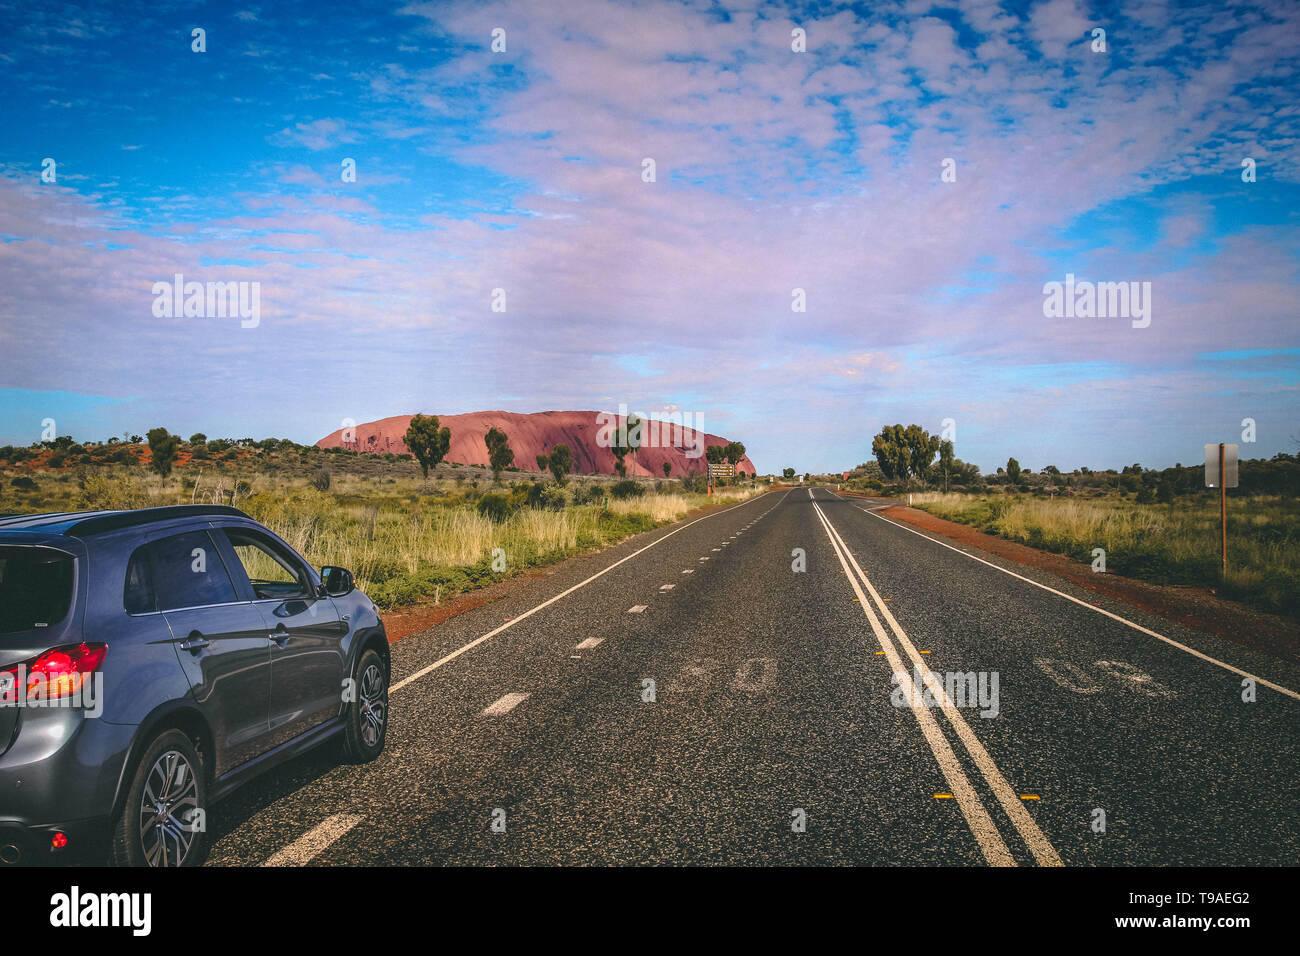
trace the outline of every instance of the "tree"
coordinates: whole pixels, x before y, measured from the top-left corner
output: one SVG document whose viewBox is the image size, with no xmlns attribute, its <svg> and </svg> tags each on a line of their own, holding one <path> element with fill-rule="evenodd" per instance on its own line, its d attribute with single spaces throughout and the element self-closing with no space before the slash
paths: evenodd
<svg viewBox="0 0 1300 956">
<path fill-rule="evenodd" d="M 939 449 L 939 465 L 944 478 L 944 491 L 948 491 L 948 479 L 955 467 L 955 458 L 952 440 L 945 440 L 941 442 Z"/>
<path fill-rule="evenodd" d="M 164 478 L 170 474 L 181 442 L 179 436 L 171 435 L 166 428 L 158 427 L 147 431 L 147 441 L 152 454 L 151 469 Z"/>
<path fill-rule="evenodd" d="M 872 449 L 879 465 L 886 478 L 896 481 L 906 482 L 915 477 L 924 480 L 928 473 L 941 444 L 939 437 L 931 435 L 919 426 L 912 424 L 905 427 L 900 424 L 885 427 L 873 440 Z"/>
<path fill-rule="evenodd" d="M 672 469 L 672 465 L 671 461 L 665 460 L 662 465 L 662 468 L 665 478 L 669 477 Z"/>
<path fill-rule="evenodd" d="M 207 444 L 207 436 L 203 433 L 196 433 L 189 437 L 189 445 L 200 446 Z"/>
<path fill-rule="evenodd" d="M 534 457 L 540 471 L 546 471 L 549 467 L 549 455 L 545 454 L 539 454 Z"/>
<path fill-rule="evenodd" d="M 789 479 L 794 478 L 796 474 L 796 470 L 792 467 L 787 467 L 783 469 L 782 474 L 783 478 Z"/>
<path fill-rule="evenodd" d="M 567 444 L 558 444 L 548 457 L 548 466 L 558 484 L 564 484 L 566 475 L 572 470 L 573 464 L 572 452 Z"/>
<path fill-rule="evenodd" d="M 1006 475 L 1009 483 L 1014 485 L 1020 483 L 1022 470 L 1018 461 L 1013 457 L 1008 459 L 1006 467 Z"/>
<path fill-rule="evenodd" d="M 627 466 L 624 459 L 630 453 L 635 461 L 635 452 L 640 445 L 642 424 L 641 418 L 634 413 L 628 415 L 625 420 L 625 427 L 620 430 L 616 429 L 611 450 L 616 459 L 616 469 L 619 475 L 626 478 L 627 474 Z"/>
<path fill-rule="evenodd" d="M 441 427 L 438 416 L 414 415 L 402 440 L 421 466 L 424 478 L 428 479 L 430 468 L 436 468 L 450 449 L 450 428 Z"/>
<path fill-rule="evenodd" d="M 738 465 L 741 460 L 744 456 L 746 450 L 744 444 L 739 442 L 730 442 L 724 446 L 724 457 L 734 465 Z"/>
<path fill-rule="evenodd" d="M 513 462 L 514 454 L 508 443 L 508 435 L 494 427 L 490 429 L 485 438 L 486 443 L 489 454 L 489 463 L 494 476 L 494 480 L 499 482 L 501 472 Z"/>
</svg>

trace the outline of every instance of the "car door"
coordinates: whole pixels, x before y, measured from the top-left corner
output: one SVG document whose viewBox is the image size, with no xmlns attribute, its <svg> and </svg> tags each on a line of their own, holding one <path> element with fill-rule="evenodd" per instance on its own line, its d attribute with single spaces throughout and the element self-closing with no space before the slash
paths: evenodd
<svg viewBox="0 0 1300 956">
<path fill-rule="evenodd" d="M 271 642 L 271 682 L 270 733 L 275 745 L 287 741 L 341 713 L 344 679 L 347 675 L 343 639 L 348 629 L 331 599 L 317 594 L 315 576 L 293 550 L 265 532 L 241 526 L 220 527 L 232 554 L 235 574 L 250 591 L 254 605 L 261 611 Z"/>
<path fill-rule="evenodd" d="M 238 595 L 219 547 L 205 529 L 157 539 L 135 552 L 128 568 L 128 590 L 145 587 L 145 555 L 153 600 L 170 628 L 174 647 L 193 694 L 211 729 L 215 746 L 214 767 L 217 777 L 270 748 L 271 645 L 260 609 Z"/>
</svg>

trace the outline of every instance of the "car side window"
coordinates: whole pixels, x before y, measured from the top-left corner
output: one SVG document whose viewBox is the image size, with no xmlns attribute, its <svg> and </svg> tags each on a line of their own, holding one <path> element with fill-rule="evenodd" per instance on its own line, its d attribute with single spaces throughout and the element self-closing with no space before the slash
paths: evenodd
<svg viewBox="0 0 1300 956">
<path fill-rule="evenodd" d="M 257 599 L 274 599 L 283 600 L 313 596 L 313 590 L 305 571 L 298 560 L 286 553 L 284 549 L 267 537 L 244 529 L 226 528 L 224 532 L 244 569 Z"/>
<path fill-rule="evenodd" d="M 197 531 L 164 538 L 151 543 L 149 547 L 154 591 L 158 611 L 230 603 L 238 601 L 233 584 L 215 545 L 206 531 Z"/>
<path fill-rule="evenodd" d="M 153 591 L 150 561 L 149 546 L 145 545 L 136 549 L 130 559 L 127 568 L 124 589 L 124 607 L 127 612 L 133 614 L 141 614 L 153 612 L 157 609 Z"/>
</svg>

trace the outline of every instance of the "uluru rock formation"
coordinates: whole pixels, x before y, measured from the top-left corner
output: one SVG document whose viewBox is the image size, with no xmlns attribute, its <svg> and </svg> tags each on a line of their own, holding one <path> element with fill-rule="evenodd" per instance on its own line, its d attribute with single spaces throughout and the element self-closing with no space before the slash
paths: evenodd
<svg viewBox="0 0 1300 956">
<path fill-rule="evenodd" d="M 445 461 L 484 466 L 489 464 L 485 435 L 493 426 L 505 432 L 515 456 L 514 465 L 522 470 L 538 471 L 536 456 L 549 453 L 559 444 L 567 444 L 573 454 L 574 472 L 616 474 L 615 457 L 609 447 L 600 447 L 596 437 L 605 422 L 624 423 L 620 415 L 590 411 L 551 411 L 525 414 L 502 411 L 487 411 L 453 415 L 439 415 L 440 423 L 451 430 L 451 445 Z M 728 439 L 690 429 L 671 429 L 665 425 L 655 441 L 647 440 L 635 454 L 624 459 L 629 475 L 663 477 L 663 461 L 672 462 L 671 476 L 705 473 L 706 463 L 702 449 L 696 458 L 688 456 L 695 448 L 727 444 Z M 351 427 L 351 440 L 343 442 L 343 428 L 317 441 L 319 447 L 348 447 L 362 452 L 402 454 L 408 452 L 403 437 L 413 415 L 399 415 Z M 755 467 L 746 454 L 737 465 L 737 472 L 754 475 Z"/>
</svg>

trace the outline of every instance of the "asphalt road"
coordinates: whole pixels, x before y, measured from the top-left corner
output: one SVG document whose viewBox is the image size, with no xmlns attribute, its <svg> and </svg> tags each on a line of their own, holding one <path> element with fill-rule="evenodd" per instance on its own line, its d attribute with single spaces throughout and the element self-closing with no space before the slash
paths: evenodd
<svg viewBox="0 0 1300 956">
<path fill-rule="evenodd" d="M 984 865 L 1293 864 L 1300 862 L 1300 809 L 1294 799 L 1300 756 L 1300 667 L 1099 597 L 1051 575 L 929 537 L 871 512 L 881 503 L 803 488 L 777 493 L 638 537 L 520 584 L 510 596 L 393 644 L 393 690 L 386 752 L 370 766 L 340 766 L 331 750 L 298 759 L 215 807 L 210 864 L 869 864 Z M 1243 701 L 1243 680 L 1258 680 L 1255 700 Z"/>
</svg>

